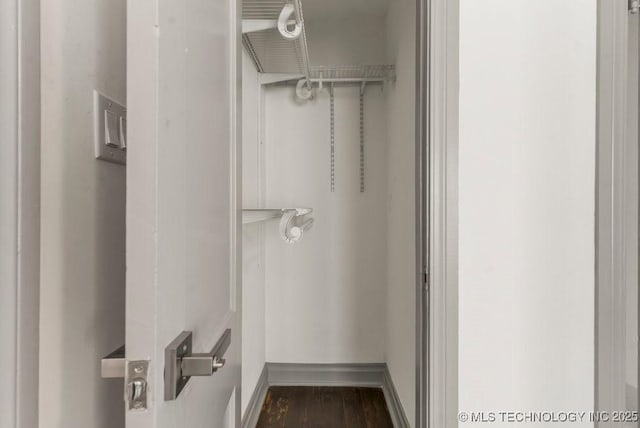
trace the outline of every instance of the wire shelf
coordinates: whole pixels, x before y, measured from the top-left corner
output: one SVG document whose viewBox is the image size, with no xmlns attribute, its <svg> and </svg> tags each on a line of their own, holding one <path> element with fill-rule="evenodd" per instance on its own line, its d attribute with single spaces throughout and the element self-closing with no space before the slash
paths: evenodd
<svg viewBox="0 0 640 428">
<path fill-rule="evenodd" d="M 242 15 L 243 19 L 278 19 L 279 14 L 286 2 L 283 0 L 244 0 L 242 3 Z"/>
<path fill-rule="evenodd" d="M 252 28 L 243 34 L 243 42 L 259 73 L 277 75 L 291 75 L 289 76 L 276 76 L 265 80 L 275 84 L 294 80 L 303 77 L 312 82 L 334 82 L 338 83 L 363 82 L 383 82 L 395 80 L 395 70 L 393 65 L 350 65 L 328 66 L 310 66 L 308 47 L 301 0 L 244 0 L 243 5 L 243 21 L 252 22 L 270 22 L 271 26 Z M 299 38 L 293 41 L 283 38 L 275 25 L 283 8 L 288 2 L 292 2 L 295 8 L 297 18 L 302 24 L 302 32 Z"/>
<path fill-rule="evenodd" d="M 393 80 L 395 77 L 395 69 L 393 65 L 344 65 L 340 66 L 313 66 L 310 70 L 311 80 L 323 80 L 327 81 L 336 80 L 358 80 L 362 81 L 371 80 Z"/>
<path fill-rule="evenodd" d="M 299 73 L 308 78 L 310 77 L 309 64 L 309 58 L 303 13 L 300 0 L 292 0 L 298 17 L 302 24 L 302 33 L 298 39 L 292 41 L 282 37 L 276 28 L 254 31 L 243 34 L 243 42 L 254 62 L 258 71 L 262 73 Z M 288 3 L 284 0 L 244 0 L 242 15 L 244 20 L 250 20 L 277 21 L 282 8 Z"/>
<path fill-rule="evenodd" d="M 303 53 L 303 49 L 298 41 L 292 41 L 284 39 L 277 30 L 264 30 L 255 32 L 249 33 L 243 35 L 243 41 L 253 60 L 258 71 L 262 73 L 298 73 L 305 76 Z"/>
</svg>

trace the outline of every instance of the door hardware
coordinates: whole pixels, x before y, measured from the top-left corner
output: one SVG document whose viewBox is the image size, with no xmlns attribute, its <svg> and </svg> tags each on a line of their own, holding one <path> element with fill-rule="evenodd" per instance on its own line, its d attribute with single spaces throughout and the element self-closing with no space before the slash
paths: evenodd
<svg viewBox="0 0 640 428">
<path fill-rule="evenodd" d="M 629 12 L 632 14 L 637 14 L 639 11 L 640 13 L 640 0 L 629 0 Z"/>
<path fill-rule="evenodd" d="M 126 363 L 125 354 L 125 347 L 124 345 L 119 348 L 105 357 L 101 361 L 101 378 L 125 378 L 125 367 Z"/>
<path fill-rule="evenodd" d="M 149 360 L 127 361 L 125 357 L 125 347 L 124 345 L 119 348 L 101 360 L 101 378 L 120 378 L 124 379 L 124 399 L 129 410 L 145 410 L 148 406 L 147 393 L 148 385 L 147 381 Z"/>
<path fill-rule="evenodd" d="M 175 400 L 177 398 L 192 376 L 211 376 L 218 370 L 224 367 L 226 361 L 223 357 L 231 342 L 231 330 L 227 329 L 220 338 L 209 353 L 192 353 L 192 332 L 185 331 L 180 334 L 165 348 L 165 360 L 164 381 L 165 383 L 164 394 L 165 401 Z"/>
<path fill-rule="evenodd" d="M 146 389 L 146 384 L 143 380 L 139 379 L 133 379 L 128 385 L 128 401 L 139 400 L 142 395 Z"/>
<path fill-rule="evenodd" d="M 125 389 L 125 402 L 126 400 L 128 410 L 146 410 L 148 407 L 148 384 L 147 380 L 148 374 L 149 361 L 145 360 L 141 360 L 137 361 L 127 361 L 126 364 Z"/>
</svg>

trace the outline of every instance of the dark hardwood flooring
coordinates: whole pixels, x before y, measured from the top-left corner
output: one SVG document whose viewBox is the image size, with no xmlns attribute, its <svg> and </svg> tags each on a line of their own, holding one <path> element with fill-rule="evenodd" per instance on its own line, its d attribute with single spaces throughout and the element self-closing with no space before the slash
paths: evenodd
<svg viewBox="0 0 640 428">
<path fill-rule="evenodd" d="M 337 387 L 283 386 L 273 386 L 268 390 L 256 428 L 386 428 L 393 428 L 389 412 L 381 388 Z"/>
</svg>

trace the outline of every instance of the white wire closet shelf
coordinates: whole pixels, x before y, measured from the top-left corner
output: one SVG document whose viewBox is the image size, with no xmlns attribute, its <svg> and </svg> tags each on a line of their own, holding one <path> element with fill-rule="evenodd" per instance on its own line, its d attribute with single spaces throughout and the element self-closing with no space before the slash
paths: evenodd
<svg viewBox="0 0 640 428">
<path fill-rule="evenodd" d="M 383 83 L 395 79 L 394 67 L 390 65 L 346 65 L 312 66 L 310 59 L 301 0 L 244 0 L 243 5 L 243 43 L 252 58 L 257 70 L 262 74 L 261 78 L 262 84 L 272 84 L 292 82 L 305 78 L 308 84 L 312 82 L 321 86 L 324 83 Z M 295 11 L 287 25 L 299 24 L 301 28 L 301 33 L 297 39 L 293 40 L 285 38 L 278 29 L 278 21 L 285 6 L 293 5 Z"/>
<path fill-rule="evenodd" d="M 244 0 L 242 13 L 243 19 L 243 42 L 253 61 L 258 71 L 262 73 L 297 73 L 309 78 L 309 56 L 303 15 L 300 0 L 294 0 L 290 2 L 283 0 Z M 295 11 L 294 17 L 299 21 L 302 27 L 300 36 L 294 40 L 284 38 L 276 26 L 283 8 L 288 4 L 293 4 Z"/>
<path fill-rule="evenodd" d="M 393 65 L 344 65 L 340 66 L 312 66 L 310 72 L 312 80 L 326 79 L 330 80 L 335 79 L 382 80 L 393 80 L 395 77 Z"/>
</svg>

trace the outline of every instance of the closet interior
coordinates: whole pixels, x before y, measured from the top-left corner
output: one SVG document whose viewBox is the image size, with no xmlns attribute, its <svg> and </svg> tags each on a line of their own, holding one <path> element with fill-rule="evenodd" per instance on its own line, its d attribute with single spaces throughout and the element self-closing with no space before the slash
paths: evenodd
<svg viewBox="0 0 640 428">
<path fill-rule="evenodd" d="M 381 383 L 396 426 L 409 426 L 413 422 L 415 405 L 415 139 L 415 2 L 404 0 L 245 0 L 242 5 L 242 177 L 243 229 L 242 412 L 246 416 L 262 404 L 265 384 L 340 384 L 345 376 L 355 384 L 375 384 L 379 380 L 356 373 L 380 370 Z M 347 375 L 331 377 L 340 370 Z"/>
</svg>

